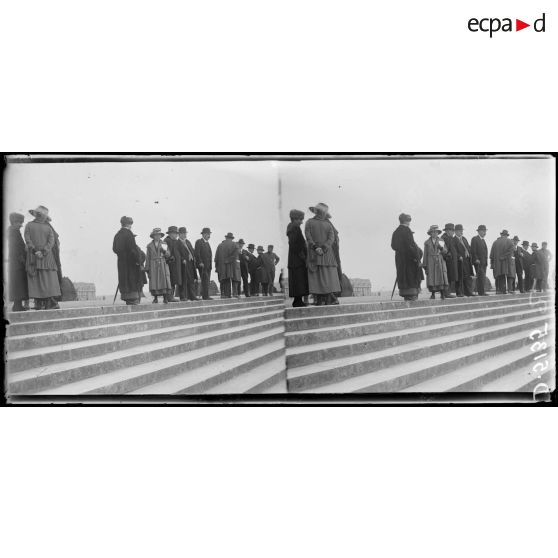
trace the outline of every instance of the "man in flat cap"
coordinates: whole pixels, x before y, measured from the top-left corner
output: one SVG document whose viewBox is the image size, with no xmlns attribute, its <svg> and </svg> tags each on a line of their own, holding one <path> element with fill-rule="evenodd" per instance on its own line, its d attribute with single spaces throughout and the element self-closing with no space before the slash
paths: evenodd
<svg viewBox="0 0 558 558">
<path fill-rule="evenodd" d="M 479 225 L 476 236 L 471 239 L 471 259 L 476 272 L 476 289 L 479 296 L 488 296 L 485 291 L 485 285 L 486 271 L 488 263 L 488 250 L 485 238 L 487 230 L 486 225 Z"/>
<path fill-rule="evenodd" d="M 523 284 L 524 292 L 529 293 L 532 289 L 532 279 L 531 272 L 532 256 L 529 251 L 530 244 L 528 240 L 524 240 L 521 245 L 522 249 L 522 259 L 524 275 Z"/>
<path fill-rule="evenodd" d="M 460 224 L 455 225 L 455 242 L 458 258 L 458 279 L 456 284 L 457 296 L 460 297 L 466 296 L 467 297 L 476 296 L 472 291 L 472 277 L 474 273 L 471 258 L 471 248 L 467 240 L 463 235 L 464 227 Z"/>
<path fill-rule="evenodd" d="M 203 300 L 211 300 L 209 293 L 210 278 L 213 260 L 211 247 L 209 241 L 211 234 L 210 228 L 204 227 L 201 233 L 201 238 L 196 241 L 195 248 L 195 259 L 199 270 L 201 286 L 201 295 Z"/>
<path fill-rule="evenodd" d="M 136 243 L 135 236 L 132 232 L 133 218 L 124 215 L 120 220 L 121 228 L 116 234 L 113 241 L 113 251 L 117 256 L 118 280 L 118 286 L 121 298 L 128 305 L 136 305 L 140 303 L 141 293 L 139 285 L 143 283 L 143 276 L 141 268 L 141 256 L 140 251 Z"/>
<path fill-rule="evenodd" d="M 395 253 L 395 259 L 397 278 L 397 283 L 399 290 L 399 295 L 407 301 L 413 301 L 417 300 L 423 275 L 421 261 L 423 253 L 414 240 L 410 226 L 411 222 L 411 216 L 407 214 L 403 213 L 399 217 L 399 227 L 393 232 L 391 246 Z"/>
<path fill-rule="evenodd" d="M 9 274 L 9 300 L 13 302 L 12 311 L 16 312 L 28 310 L 27 306 L 23 303 L 29 300 L 26 266 L 26 246 L 20 231 L 24 222 L 24 215 L 17 213 L 11 213 L 9 216 L 10 225 L 8 228 L 8 252 Z"/>
<path fill-rule="evenodd" d="M 238 248 L 234 240 L 234 236 L 230 231 L 218 246 L 215 255 L 215 267 L 220 284 L 221 298 L 232 298 L 232 281 L 236 279 L 235 268 L 235 264 L 238 258 Z"/>
<path fill-rule="evenodd" d="M 504 229 L 500 234 L 499 238 L 495 240 L 491 248 L 490 258 L 496 284 L 496 294 L 504 294 L 513 293 L 513 280 L 515 276 L 515 264 L 513 255 L 514 249 L 514 243 L 509 239 L 509 235 L 508 231 Z"/>
<path fill-rule="evenodd" d="M 195 285 L 197 278 L 195 251 L 190 241 L 187 237 L 187 231 L 186 227 L 180 227 L 178 230 L 179 237 L 178 241 L 181 248 L 180 254 L 182 258 L 181 267 L 181 277 L 182 281 L 180 289 L 180 300 L 183 301 L 187 300 L 192 301 L 197 300 Z"/>
<path fill-rule="evenodd" d="M 459 278 L 458 263 L 458 256 L 455 235 L 455 227 L 453 223 L 447 223 L 444 228 L 444 232 L 441 237 L 441 239 L 444 243 L 446 250 L 445 258 L 447 267 L 448 287 L 444 298 L 455 298 L 456 288 L 456 284 Z"/>
</svg>

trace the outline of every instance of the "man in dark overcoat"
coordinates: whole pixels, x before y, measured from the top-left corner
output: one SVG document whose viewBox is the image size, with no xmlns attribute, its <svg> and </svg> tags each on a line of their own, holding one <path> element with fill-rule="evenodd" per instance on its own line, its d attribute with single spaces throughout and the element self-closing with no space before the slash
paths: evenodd
<svg viewBox="0 0 558 558">
<path fill-rule="evenodd" d="M 274 285 L 276 273 L 276 265 L 279 263 L 280 259 L 273 251 L 274 247 L 273 245 L 268 245 L 268 249 L 265 257 L 268 263 L 268 268 L 269 280 L 268 291 L 269 295 L 273 295 L 274 290 Z"/>
<path fill-rule="evenodd" d="M 248 260 L 248 268 L 250 279 L 250 296 L 257 296 L 259 293 L 259 284 L 257 278 L 257 273 L 258 261 L 257 257 L 254 253 L 255 249 L 255 245 L 251 243 L 248 245 L 248 249 L 245 254 Z"/>
<path fill-rule="evenodd" d="M 544 289 L 544 280 L 545 264 L 547 264 L 546 258 L 539 248 L 537 243 L 532 243 L 531 246 L 532 251 L 531 264 L 531 274 L 534 281 L 534 288 L 536 292 L 542 292 Z"/>
<path fill-rule="evenodd" d="M 249 277 L 249 265 L 250 259 L 249 252 L 244 249 L 245 243 L 243 239 L 241 239 L 238 241 L 240 264 L 240 268 L 243 287 L 243 292 L 246 298 L 251 296 L 250 290 Z"/>
<path fill-rule="evenodd" d="M 548 243 L 546 242 L 542 242 L 540 251 L 543 255 L 544 259 L 543 278 L 543 283 L 542 288 L 545 293 L 548 288 L 548 279 L 550 267 L 550 260 L 552 259 L 552 255 L 550 251 L 549 251 L 547 247 Z"/>
<path fill-rule="evenodd" d="M 215 255 L 215 267 L 220 284 L 221 298 L 232 298 L 232 281 L 235 279 L 234 268 L 238 252 L 238 248 L 234 240 L 234 235 L 229 232 L 218 246 Z"/>
<path fill-rule="evenodd" d="M 140 299 L 141 293 L 138 288 L 143 279 L 141 275 L 141 265 L 139 252 L 134 235 L 131 230 L 133 219 L 127 216 L 123 216 L 120 221 L 122 227 L 116 234 L 113 241 L 113 252 L 117 255 L 118 281 L 118 287 L 120 291 L 121 299 L 125 301 L 127 305 L 136 305 L 140 303 Z"/>
<path fill-rule="evenodd" d="M 444 228 L 444 232 L 441 237 L 445 245 L 447 251 L 445 256 L 448 280 L 448 287 L 446 293 L 444 294 L 445 298 L 453 298 L 457 295 L 451 294 L 456 292 L 456 284 L 459 278 L 458 265 L 458 256 L 455 235 L 455 227 L 453 223 L 447 223 Z"/>
<path fill-rule="evenodd" d="M 485 238 L 487 229 L 485 225 L 479 225 L 477 232 L 477 236 L 473 237 L 471 241 L 471 259 L 475 269 L 477 278 L 476 283 L 477 292 L 479 296 L 488 296 L 485 292 L 485 285 L 486 271 L 488 264 L 488 250 Z"/>
<path fill-rule="evenodd" d="M 476 296 L 472 291 L 472 277 L 474 273 L 471 258 L 471 248 L 467 240 L 463 235 L 463 225 L 457 224 L 455 227 L 455 242 L 458 258 L 458 279 L 456 285 L 457 296 L 459 297 L 468 296 L 466 297 Z"/>
<path fill-rule="evenodd" d="M 24 221 L 24 215 L 17 213 L 11 213 L 9 216 L 10 225 L 8 229 L 8 252 L 9 274 L 9 300 L 13 302 L 12 311 L 16 312 L 20 311 L 24 311 L 28 309 L 23 303 L 29 299 L 28 290 L 27 274 L 25 265 L 27 252 L 26 245 L 21 233 L 21 229 Z"/>
<path fill-rule="evenodd" d="M 201 233 L 201 238 L 196 241 L 195 248 L 195 260 L 199 270 L 201 286 L 201 295 L 203 300 L 211 300 L 209 293 L 210 278 L 212 267 L 212 263 L 213 259 L 212 254 L 212 250 L 209 241 L 211 234 L 210 228 L 204 227 Z"/>
<path fill-rule="evenodd" d="M 197 276 L 195 255 L 195 251 L 191 243 L 187 237 L 187 231 L 186 227 L 181 227 L 178 229 L 179 237 L 178 242 L 180 247 L 181 265 L 181 277 L 182 281 L 180 287 L 180 300 L 183 301 L 188 300 L 193 301 L 197 299 L 195 285 L 198 277 Z"/>
<path fill-rule="evenodd" d="M 168 297 L 168 302 L 176 302 L 179 300 L 175 298 L 176 291 L 179 291 L 182 284 L 182 266 L 181 264 L 185 250 L 183 246 L 178 239 L 178 227 L 174 226 L 170 226 L 167 231 L 167 236 L 164 241 L 167 245 L 170 256 L 168 260 L 169 272 L 170 272 L 171 290 L 170 297 Z"/>
<path fill-rule="evenodd" d="M 519 290 L 520 293 L 524 293 L 524 261 L 523 248 L 519 245 L 520 239 L 516 234 L 512 240 L 514 244 L 514 252 L 515 268 L 516 276 L 514 282 L 514 291 Z"/>
<path fill-rule="evenodd" d="M 509 239 L 509 235 L 508 231 L 504 229 L 500 234 L 499 238 L 495 240 L 491 248 L 490 258 L 496 284 L 496 292 L 499 294 L 507 294 L 513 291 L 513 282 L 515 275 L 515 264 L 513 255 L 514 251 L 514 243 Z"/>
<path fill-rule="evenodd" d="M 522 261 L 523 265 L 524 277 L 523 284 L 524 292 L 529 293 L 532 289 L 532 280 L 531 271 L 532 257 L 528 250 L 529 250 L 530 245 L 529 241 L 522 241 Z"/>
<path fill-rule="evenodd" d="M 423 275 L 421 261 L 423 253 L 414 240 L 410 226 L 411 220 L 411 216 L 403 213 L 399 217 L 400 226 L 393 232 L 391 246 L 395 253 L 395 260 L 397 276 L 397 282 L 399 289 L 399 295 L 408 301 L 412 301 L 417 300 Z"/>
</svg>

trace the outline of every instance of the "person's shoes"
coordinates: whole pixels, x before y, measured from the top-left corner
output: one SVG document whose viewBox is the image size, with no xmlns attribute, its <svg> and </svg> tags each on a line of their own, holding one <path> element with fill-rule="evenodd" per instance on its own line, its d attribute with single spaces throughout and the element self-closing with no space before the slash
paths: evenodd
<svg viewBox="0 0 558 558">
<path fill-rule="evenodd" d="M 430 297 L 431 300 L 434 300 L 435 298 L 435 293 L 432 293 Z"/>
<path fill-rule="evenodd" d="M 158 298 L 156 295 L 153 299 L 152 303 L 154 303 L 154 304 L 159 302 L 158 299 Z"/>
<path fill-rule="evenodd" d="M 456 295 L 452 293 L 446 293 L 448 294 L 444 294 L 444 298 L 456 298 Z"/>
<path fill-rule="evenodd" d="M 181 302 L 185 302 L 189 300 L 186 298 L 182 298 L 181 296 L 180 300 Z"/>
<path fill-rule="evenodd" d="M 166 302 L 171 303 L 179 302 L 179 300 L 175 298 L 171 295 L 168 295 L 166 298 Z"/>
<path fill-rule="evenodd" d="M 477 294 L 473 293 L 466 296 L 470 297 L 474 297 L 478 296 Z"/>
<path fill-rule="evenodd" d="M 45 309 L 49 310 L 53 310 L 60 309 L 60 307 L 58 303 L 52 298 L 48 298 L 46 302 Z"/>
<path fill-rule="evenodd" d="M 457 294 L 459 295 L 456 295 L 456 297 L 462 298 L 466 295 L 461 294 Z"/>
</svg>

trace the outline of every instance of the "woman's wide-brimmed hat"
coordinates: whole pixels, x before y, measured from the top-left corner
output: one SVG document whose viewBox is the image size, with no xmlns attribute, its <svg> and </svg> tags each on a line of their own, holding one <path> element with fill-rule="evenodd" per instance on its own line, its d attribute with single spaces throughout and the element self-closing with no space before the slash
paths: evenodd
<svg viewBox="0 0 558 558">
<path fill-rule="evenodd" d="M 211 232 L 210 228 L 206 227 L 204 227 L 201 232 L 200 234 L 211 234 Z"/>
<path fill-rule="evenodd" d="M 40 205 L 37 208 L 29 210 L 29 213 L 34 216 L 38 213 L 43 215 L 47 218 L 49 214 L 49 210 L 44 206 Z"/>
<path fill-rule="evenodd" d="M 439 234 L 441 234 L 441 230 L 439 229 L 438 225 L 431 225 L 427 233 L 429 236 L 432 232 L 436 232 Z"/>
<path fill-rule="evenodd" d="M 329 207 L 325 204 L 320 202 L 314 206 L 309 207 L 309 209 L 312 213 L 317 214 L 315 213 L 321 212 L 327 215 L 329 211 Z"/>
<path fill-rule="evenodd" d="M 168 229 L 166 234 L 169 234 L 174 233 L 178 234 L 178 227 L 174 226 L 170 226 Z"/>
<path fill-rule="evenodd" d="M 163 233 L 161 228 L 154 228 L 151 233 L 150 236 L 152 238 L 154 238 L 155 235 L 158 235 L 163 236 Z"/>
<path fill-rule="evenodd" d="M 230 232 L 229 231 L 225 237 L 225 238 L 229 239 L 233 239 L 235 238 L 233 234 Z"/>
</svg>

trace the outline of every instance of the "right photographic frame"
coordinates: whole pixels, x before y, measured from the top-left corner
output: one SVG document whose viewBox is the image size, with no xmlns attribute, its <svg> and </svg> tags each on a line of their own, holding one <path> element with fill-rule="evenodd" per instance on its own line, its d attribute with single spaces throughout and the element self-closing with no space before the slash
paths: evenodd
<svg viewBox="0 0 558 558">
<path fill-rule="evenodd" d="M 283 285 L 286 293 L 286 354 L 288 393 L 303 396 L 351 394 L 447 394 L 450 398 L 460 394 L 506 394 L 547 401 L 555 388 L 555 208 L 556 158 L 549 154 L 429 155 L 383 155 L 278 161 L 281 198 L 280 208 L 289 258 Z"/>
</svg>

